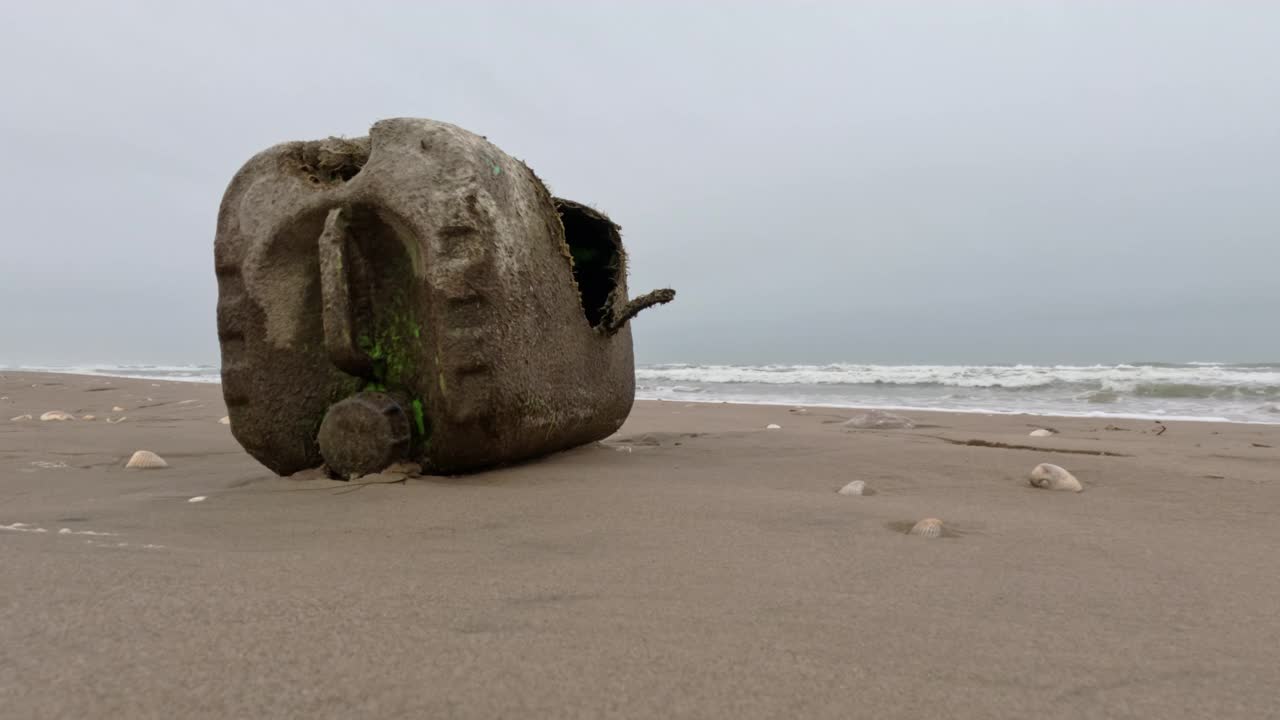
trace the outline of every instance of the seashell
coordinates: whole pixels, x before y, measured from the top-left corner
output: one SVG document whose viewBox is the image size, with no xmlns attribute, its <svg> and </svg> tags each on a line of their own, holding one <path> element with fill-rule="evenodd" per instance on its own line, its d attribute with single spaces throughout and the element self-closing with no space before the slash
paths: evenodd
<svg viewBox="0 0 1280 720">
<path fill-rule="evenodd" d="M 229 416 L 225 416 L 220 418 L 218 422 L 224 425 L 230 425 L 231 423 Z"/>
<path fill-rule="evenodd" d="M 864 495 L 865 489 L 865 481 L 860 480 L 856 480 L 847 484 L 838 491 L 838 494 L 850 496 L 860 496 Z"/>
<path fill-rule="evenodd" d="M 772 424 L 767 425 L 765 429 L 772 430 L 777 430 L 781 429 L 781 425 L 770 423 Z"/>
<path fill-rule="evenodd" d="M 112 412 L 122 412 L 126 409 L 120 406 L 113 406 L 111 409 Z"/>
<path fill-rule="evenodd" d="M 873 410 L 856 416 L 843 423 L 843 427 L 851 429 L 913 429 L 916 425 L 911 419 L 901 416 L 877 410 Z"/>
<path fill-rule="evenodd" d="M 1079 480 L 1069 472 L 1059 466 L 1047 463 L 1038 464 L 1031 472 L 1029 479 L 1031 485 L 1044 489 L 1080 492 L 1084 489 Z"/>
<path fill-rule="evenodd" d="M 125 468 L 140 469 L 155 469 L 168 467 L 168 463 L 162 458 L 153 452 L 145 450 L 140 450 L 135 452 L 126 464 Z"/>
<path fill-rule="evenodd" d="M 25 414 L 10 418 L 10 421 L 14 422 L 27 421 L 32 420 L 33 416 L 29 414 Z"/>
<path fill-rule="evenodd" d="M 190 498 L 187 502 L 190 503 L 199 503 L 207 500 L 207 496 L 198 496 Z"/>
<path fill-rule="evenodd" d="M 1036 429 L 1028 434 L 1032 437 L 1049 437 L 1055 434 L 1051 431 L 1046 429 L 1040 428 L 1042 429 Z"/>
<path fill-rule="evenodd" d="M 108 424 L 117 424 L 127 419 L 127 416 L 123 416 L 118 418 L 113 418 L 109 417 L 105 419 Z"/>
<path fill-rule="evenodd" d="M 54 410 L 56 411 L 49 411 L 41 415 L 40 420 L 43 421 L 62 421 L 75 420 L 74 416 L 66 412 Z"/>
<path fill-rule="evenodd" d="M 909 530 L 908 534 L 931 539 L 941 537 L 943 530 L 943 521 L 937 518 L 926 518 L 918 522 Z"/>
<path fill-rule="evenodd" d="M 95 415 L 90 414 L 86 414 L 81 417 L 81 420 L 90 421 L 92 421 L 96 419 Z"/>
</svg>

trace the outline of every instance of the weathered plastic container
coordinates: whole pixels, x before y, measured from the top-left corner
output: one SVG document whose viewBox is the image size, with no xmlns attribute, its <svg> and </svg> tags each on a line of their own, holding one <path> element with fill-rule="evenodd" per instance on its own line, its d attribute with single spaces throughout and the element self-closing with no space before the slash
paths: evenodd
<svg viewBox="0 0 1280 720">
<path fill-rule="evenodd" d="M 460 473 L 540 455 L 605 438 L 621 427 L 635 394 L 632 341 L 627 322 L 637 311 L 675 296 L 669 289 L 627 302 L 626 259 L 617 226 L 597 211 L 552 197 L 531 170 L 478 135 L 447 124 L 417 118 L 376 122 L 367 138 L 284 143 L 256 155 L 233 178 L 220 206 L 215 248 L 223 387 L 233 434 L 250 454 L 279 475 L 327 464 L 339 475 L 352 476 L 375 471 L 396 460 L 418 461 L 430 473 Z"/>
</svg>

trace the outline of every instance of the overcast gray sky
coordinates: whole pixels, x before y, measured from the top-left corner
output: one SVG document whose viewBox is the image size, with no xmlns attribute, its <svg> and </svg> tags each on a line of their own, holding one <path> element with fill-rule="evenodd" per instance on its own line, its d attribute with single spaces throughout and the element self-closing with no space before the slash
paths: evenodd
<svg viewBox="0 0 1280 720">
<path fill-rule="evenodd" d="M 1032 2 L 734 3 L 114 2 L 8 3 L 0 33 L 4 173 L 0 177 L 0 363 L 217 362 L 212 240 L 219 199 L 233 173 L 252 154 L 279 141 L 363 134 L 380 117 L 421 116 L 460 124 L 528 162 L 557 194 L 593 204 L 621 223 L 632 259 L 632 292 L 670 285 L 680 292 L 675 304 L 643 314 L 634 325 L 640 361 L 765 362 L 1080 362 L 1136 360 L 1280 360 L 1280 2 Z"/>
</svg>

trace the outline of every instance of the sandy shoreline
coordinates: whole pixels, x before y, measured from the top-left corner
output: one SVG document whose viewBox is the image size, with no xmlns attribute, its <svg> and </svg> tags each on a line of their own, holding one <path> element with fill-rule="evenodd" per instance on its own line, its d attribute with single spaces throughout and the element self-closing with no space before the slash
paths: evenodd
<svg viewBox="0 0 1280 720">
<path fill-rule="evenodd" d="M 602 444 L 475 476 L 379 485 L 276 478 L 245 454 L 217 419 L 225 414 L 218 385 L 4 372 L 0 385 L 0 553 L 8 582 L 0 608 L 0 706 L 15 717 L 922 717 L 1264 717 L 1275 710 L 1280 675 L 1280 426 L 1170 421 L 1159 436 L 1152 421 L 916 412 L 917 429 L 848 432 L 838 423 L 853 412 L 818 407 L 801 416 L 779 407 L 640 401 L 622 432 Z M 1086 484 L 1083 494 L 1055 493 L 1028 487 L 1025 474 L 1040 461 L 1064 465 Z M 945 519 L 951 536 L 929 541 L 903 535 L 901 526 L 930 515 Z M 168 459 L 170 469 L 140 472 L 122 468 L 129 454 L 144 447 Z M 94 421 L 39 422 L 48 409 L 97 416 Z M 864 480 L 875 495 L 848 498 L 834 492 L 850 480 Z M 1036 425 L 1061 431 L 1049 439 L 1027 437 Z"/>
</svg>

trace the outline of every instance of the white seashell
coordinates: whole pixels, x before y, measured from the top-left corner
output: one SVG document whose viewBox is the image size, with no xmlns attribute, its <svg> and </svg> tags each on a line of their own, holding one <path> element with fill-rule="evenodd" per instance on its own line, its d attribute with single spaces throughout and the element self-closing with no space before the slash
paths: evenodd
<svg viewBox="0 0 1280 720">
<path fill-rule="evenodd" d="M 908 534 L 931 539 L 941 537 L 943 530 L 943 522 L 937 518 L 926 518 L 916 523 L 910 530 Z"/>
<path fill-rule="evenodd" d="M 126 409 L 120 406 L 113 406 L 111 410 L 113 412 L 122 412 Z"/>
<path fill-rule="evenodd" d="M 782 429 L 780 425 L 771 423 L 771 424 L 767 425 L 765 429 L 772 430 L 777 430 Z"/>
<path fill-rule="evenodd" d="M 865 481 L 860 480 L 856 480 L 847 484 L 838 491 L 838 494 L 850 496 L 860 496 L 864 495 L 865 489 Z"/>
<path fill-rule="evenodd" d="M 123 416 L 118 418 L 111 418 L 109 417 L 105 419 L 108 424 L 117 424 L 127 419 L 127 416 Z"/>
<path fill-rule="evenodd" d="M 224 416 L 217 422 L 224 425 L 230 425 L 231 423 L 229 416 Z"/>
<path fill-rule="evenodd" d="M 163 458 L 152 452 L 145 450 L 139 450 L 134 453 L 127 463 L 125 467 L 135 469 L 155 469 L 168 467 L 168 463 Z"/>
<path fill-rule="evenodd" d="M 94 415 L 90 414 L 87 414 L 83 416 L 82 415 L 81 419 L 87 421 L 92 421 L 96 419 Z"/>
<path fill-rule="evenodd" d="M 207 496 L 197 496 L 189 499 L 188 502 L 191 503 L 199 503 L 207 500 Z"/>
<path fill-rule="evenodd" d="M 624 452 L 628 454 L 632 454 L 634 449 L 630 446 L 621 446 L 616 448 L 616 452 Z"/>
<path fill-rule="evenodd" d="M 13 422 L 28 421 L 33 419 L 33 416 L 29 414 L 23 414 L 9 419 Z"/>
<path fill-rule="evenodd" d="M 915 423 L 911 419 L 901 416 L 877 410 L 873 410 L 856 416 L 843 423 L 843 427 L 853 429 L 911 429 L 915 427 Z"/>
<path fill-rule="evenodd" d="M 41 415 L 40 420 L 43 421 L 62 421 L 75 420 L 74 416 L 65 412 L 56 410 L 47 412 Z"/>
<path fill-rule="evenodd" d="M 1046 429 L 1040 428 L 1042 429 L 1036 429 L 1028 434 L 1032 437 L 1049 437 L 1055 434 L 1051 431 Z"/>
<path fill-rule="evenodd" d="M 1034 468 L 1030 474 L 1030 484 L 1036 487 L 1052 490 L 1057 490 L 1077 492 L 1081 492 L 1083 488 L 1079 480 L 1069 472 L 1059 466 L 1047 463 L 1042 463 Z"/>
</svg>

